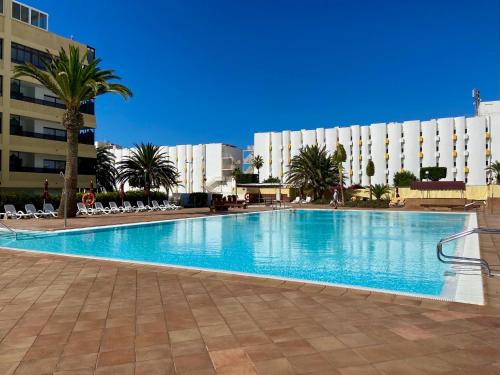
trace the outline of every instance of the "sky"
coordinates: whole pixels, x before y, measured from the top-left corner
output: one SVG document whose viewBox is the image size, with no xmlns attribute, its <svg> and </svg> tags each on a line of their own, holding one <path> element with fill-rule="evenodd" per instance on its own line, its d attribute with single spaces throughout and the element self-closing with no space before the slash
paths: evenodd
<svg viewBox="0 0 500 375">
<path fill-rule="evenodd" d="M 165 145 L 223 142 L 243 147 L 252 144 L 254 132 L 305 129 L 466 115 L 473 114 L 471 89 L 480 88 L 483 100 L 500 100 L 500 5 L 498 0 L 424 0 L 414 1 L 386 0 L 382 1 L 364 0 L 295 1 L 291 0 L 149 0 L 145 1 L 115 0 L 23 0 L 27 4 L 49 13 L 49 30 L 95 47 L 103 68 L 114 68 L 135 96 L 127 102 L 116 96 L 99 97 L 97 101 L 97 140 L 106 140 L 125 146 L 143 142 Z"/>
</svg>

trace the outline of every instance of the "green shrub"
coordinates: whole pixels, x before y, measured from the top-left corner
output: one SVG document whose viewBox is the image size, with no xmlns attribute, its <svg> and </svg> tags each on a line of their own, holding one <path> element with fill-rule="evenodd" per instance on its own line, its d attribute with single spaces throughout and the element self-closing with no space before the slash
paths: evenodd
<svg viewBox="0 0 500 375">
<path fill-rule="evenodd" d="M 189 194 L 188 203 L 186 207 L 192 208 L 203 207 L 207 207 L 208 201 L 208 194 L 206 193 L 201 192 L 197 192 L 195 193 L 191 193 Z"/>
<path fill-rule="evenodd" d="M 269 177 L 262 182 L 264 183 L 279 183 L 282 181 L 277 177 Z"/>
<path fill-rule="evenodd" d="M 43 205 L 43 198 L 42 194 L 25 193 L 21 192 L 0 192 L 0 211 L 3 212 L 3 206 L 6 204 L 13 204 L 17 210 L 24 210 L 24 206 L 29 203 L 34 204 L 37 209 L 41 209 Z M 60 196 L 50 195 L 48 200 L 45 202 L 52 203 L 56 209 L 59 206 Z"/>
<path fill-rule="evenodd" d="M 441 179 L 446 177 L 447 172 L 447 168 L 445 167 L 439 167 L 435 166 L 437 167 L 424 167 L 420 169 L 420 180 L 429 179 L 432 181 L 438 181 Z"/>
<path fill-rule="evenodd" d="M 235 174 L 236 183 L 240 184 L 253 183 L 258 183 L 258 174 L 252 174 L 240 173 L 236 175 Z"/>
<path fill-rule="evenodd" d="M 402 170 L 394 174 L 393 180 L 394 186 L 399 187 L 408 187 L 410 186 L 412 182 L 417 180 L 417 177 L 411 172 L 406 170 Z"/>
<path fill-rule="evenodd" d="M 107 192 L 103 193 L 96 193 L 96 201 L 103 203 L 104 206 L 108 206 L 110 201 L 114 201 L 120 206 L 122 202 L 119 193 L 120 192 Z M 135 205 L 138 200 L 140 200 L 147 204 L 148 198 L 143 190 L 136 190 L 132 191 L 126 191 L 124 199 L 126 201 L 130 201 L 132 205 Z M 149 197 L 150 201 L 156 200 L 162 205 L 162 200 L 167 199 L 166 194 L 162 192 L 150 191 Z M 77 193 L 77 201 L 81 201 L 83 193 Z"/>
</svg>

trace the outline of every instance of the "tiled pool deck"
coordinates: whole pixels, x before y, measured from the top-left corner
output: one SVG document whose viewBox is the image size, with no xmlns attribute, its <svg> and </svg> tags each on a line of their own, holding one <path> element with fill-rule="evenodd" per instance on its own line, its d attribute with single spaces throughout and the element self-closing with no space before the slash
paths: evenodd
<svg viewBox="0 0 500 375">
<path fill-rule="evenodd" d="M 321 286 L 151 266 L 139 266 L 120 263 L 0 250 L 0 374 L 215 374 L 341 374 L 345 375 L 394 374 L 500 374 L 500 277 L 485 280 L 487 306 L 483 307 L 418 299 Z M 482 255 L 493 263 L 500 264 L 500 237 L 481 236 Z M 480 213 L 477 218 L 481 226 L 500 227 L 500 216 Z"/>
</svg>

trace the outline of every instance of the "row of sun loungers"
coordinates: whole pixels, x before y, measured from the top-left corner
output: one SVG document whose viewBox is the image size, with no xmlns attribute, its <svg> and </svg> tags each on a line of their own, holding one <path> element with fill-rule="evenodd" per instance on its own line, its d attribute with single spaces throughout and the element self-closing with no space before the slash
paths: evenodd
<svg viewBox="0 0 500 375">
<path fill-rule="evenodd" d="M 42 210 L 37 210 L 33 204 L 25 204 L 25 213 L 21 210 L 16 210 L 15 206 L 11 204 L 4 205 L 4 213 L 0 213 L 0 218 L 7 219 L 12 218 L 12 219 L 35 218 L 37 219 L 42 218 L 53 218 L 57 217 L 57 213 L 51 203 L 45 203 Z"/>
<path fill-rule="evenodd" d="M 162 206 L 155 200 L 151 201 L 151 206 L 145 204 L 141 201 L 137 201 L 136 206 L 131 205 L 130 201 L 124 201 L 123 206 L 119 206 L 114 202 L 109 202 L 109 207 L 104 207 L 101 202 L 95 202 L 94 208 L 90 207 L 86 207 L 83 203 L 77 203 L 77 215 L 93 215 L 102 214 L 125 213 L 138 212 L 155 211 L 159 211 L 176 210 L 182 208 L 182 207 L 169 202 L 166 200 L 164 200 Z"/>
</svg>

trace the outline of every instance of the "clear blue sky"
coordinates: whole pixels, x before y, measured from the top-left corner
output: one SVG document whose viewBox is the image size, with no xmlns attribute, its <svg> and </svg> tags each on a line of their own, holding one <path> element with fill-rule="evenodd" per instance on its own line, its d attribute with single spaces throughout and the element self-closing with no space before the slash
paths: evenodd
<svg viewBox="0 0 500 375">
<path fill-rule="evenodd" d="M 86 0 L 57 1 L 27 0 L 25 2 L 48 12 L 50 30 L 94 46 L 105 67 L 114 67 L 134 91 L 135 97 L 127 103 L 117 97 L 99 98 L 97 104 L 98 140 L 104 139 L 127 146 L 140 141 L 168 144 L 223 142 L 242 146 L 253 143 L 253 133 L 257 131 L 310 128 L 463 115 L 472 114 L 471 88 L 479 87 L 484 100 L 500 99 L 500 9 L 498 0 L 343 1 L 203 0 L 94 1 Z"/>
</svg>

